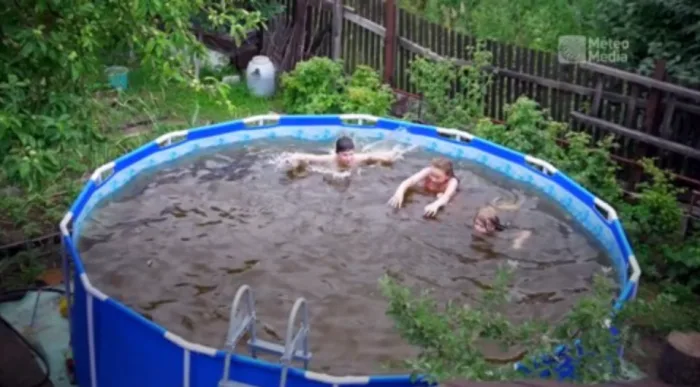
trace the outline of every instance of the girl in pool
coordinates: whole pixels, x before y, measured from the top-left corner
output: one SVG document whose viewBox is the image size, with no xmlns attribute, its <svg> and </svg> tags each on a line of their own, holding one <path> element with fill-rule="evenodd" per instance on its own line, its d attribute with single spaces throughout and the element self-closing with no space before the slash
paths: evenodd
<svg viewBox="0 0 700 387">
<path fill-rule="evenodd" d="M 334 164 L 343 169 L 371 163 L 393 163 L 402 153 L 398 151 L 392 151 L 361 153 L 355 153 L 355 145 L 352 139 L 346 136 L 337 139 L 335 146 L 335 154 L 325 154 L 321 155 L 315 154 L 297 153 L 290 155 L 289 160 L 298 167 L 302 165 L 315 164 Z"/>
<path fill-rule="evenodd" d="M 512 204 L 499 204 L 497 198 L 492 203 L 479 209 L 473 221 L 473 227 L 475 232 L 480 235 L 487 236 L 492 236 L 499 232 L 509 229 L 514 229 L 514 227 L 503 224 L 498 215 L 500 210 L 518 210 L 523 202 Z M 518 230 L 514 235 L 512 248 L 516 249 L 520 249 L 522 245 L 533 233 L 529 230 Z"/>
<path fill-rule="evenodd" d="M 450 201 L 457 191 L 459 184 L 459 180 L 455 177 L 453 165 L 451 161 L 441 157 L 432 160 L 429 166 L 416 173 L 402 182 L 399 186 L 394 194 L 389 201 L 389 205 L 399 209 L 402 206 L 406 193 L 410 189 L 414 189 L 420 192 L 436 197 L 436 200 L 426 206 L 424 209 L 426 217 L 431 217 L 436 215 L 438 211 Z"/>
</svg>

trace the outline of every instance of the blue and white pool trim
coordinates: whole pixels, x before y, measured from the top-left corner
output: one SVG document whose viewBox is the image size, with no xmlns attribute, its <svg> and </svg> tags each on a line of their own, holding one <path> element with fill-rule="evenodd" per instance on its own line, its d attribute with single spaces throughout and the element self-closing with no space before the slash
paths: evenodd
<svg viewBox="0 0 700 387">
<path fill-rule="evenodd" d="M 201 150 L 261 139 L 291 138 L 308 141 L 331 141 L 339 135 L 351 133 L 354 137 L 374 140 L 389 139 L 409 145 L 417 145 L 449 157 L 471 161 L 535 189 L 557 203 L 601 245 L 608 255 L 617 274 L 620 290 L 611 313 L 621 308 L 627 300 L 634 298 L 638 289 L 641 272 L 616 212 L 609 204 L 591 194 L 548 162 L 501 146 L 461 130 L 436 127 L 360 114 L 301 116 L 270 114 L 168 133 L 115 160 L 96 169 L 80 194 L 60 223 L 64 253 L 65 283 L 74 286 L 67 286 L 70 303 L 70 329 L 78 381 L 81 386 L 215 386 L 221 377 L 224 357 L 222 350 L 190 342 L 172 333 L 133 311 L 92 285 L 84 269 L 77 247 L 82 225 L 92 210 L 139 174 Z M 380 385 L 393 387 L 416 385 L 410 375 L 370 376 L 334 376 L 291 368 L 286 384 L 295 387 Z M 232 380 L 257 387 L 278 387 L 281 369 L 279 365 L 237 354 L 231 362 Z M 575 364 L 564 347 L 558 350 L 554 371 L 560 379 L 571 378 Z M 70 274 L 69 255 L 73 262 L 74 273 Z"/>
</svg>

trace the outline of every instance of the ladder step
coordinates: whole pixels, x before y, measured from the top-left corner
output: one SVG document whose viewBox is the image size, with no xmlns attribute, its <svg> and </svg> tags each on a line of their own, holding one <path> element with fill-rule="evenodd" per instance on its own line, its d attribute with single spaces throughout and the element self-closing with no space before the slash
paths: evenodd
<svg viewBox="0 0 700 387">
<path fill-rule="evenodd" d="M 251 340 L 248 341 L 248 345 L 258 350 L 272 354 L 282 356 L 285 351 L 285 347 L 281 345 L 260 339 L 256 339 L 255 341 Z M 298 350 L 293 353 L 293 360 L 300 361 L 310 361 L 312 357 L 311 353 L 304 354 L 302 350 Z"/>
</svg>

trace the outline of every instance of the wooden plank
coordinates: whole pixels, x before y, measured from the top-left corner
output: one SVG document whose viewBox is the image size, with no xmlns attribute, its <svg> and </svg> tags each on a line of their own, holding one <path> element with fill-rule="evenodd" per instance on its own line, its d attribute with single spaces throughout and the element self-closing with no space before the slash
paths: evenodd
<svg viewBox="0 0 700 387">
<path fill-rule="evenodd" d="M 642 142 L 653 145 L 659 148 L 673 152 L 695 159 L 700 160 L 700 150 L 657 137 L 612 123 L 605 120 L 578 112 L 571 112 L 572 117 L 588 125 L 593 125 L 613 133 L 629 137 Z"/>
<path fill-rule="evenodd" d="M 671 95 L 666 105 L 666 109 L 663 117 L 661 126 L 660 131 L 661 137 L 665 139 L 670 139 L 672 134 L 672 129 L 671 125 L 675 111 L 675 99 L 674 95 Z"/>
<path fill-rule="evenodd" d="M 626 116 L 624 122 L 624 126 L 629 127 L 636 127 L 637 115 L 637 105 L 639 93 L 639 85 L 632 83 L 630 89 L 630 97 L 627 104 L 627 109 Z"/>
<path fill-rule="evenodd" d="M 531 75 L 527 74 L 523 71 L 523 54 L 524 48 L 517 46 L 515 48 L 515 53 L 514 70 L 508 70 L 514 73 L 526 75 Z M 515 88 L 515 98 L 514 102 L 521 97 L 524 91 L 524 83 L 522 82 L 522 78 L 516 77 L 514 82 Z"/>
<path fill-rule="evenodd" d="M 332 49 L 332 59 L 337 60 L 341 59 L 342 45 L 342 36 L 343 24 L 344 20 L 343 15 L 344 11 L 343 6 L 343 0 L 335 0 L 333 11 L 333 27 L 332 34 L 333 38 Z"/>
<path fill-rule="evenodd" d="M 643 126 L 644 131 L 651 134 L 655 132 L 657 119 L 657 112 L 662 94 L 658 89 L 653 89 L 648 92 L 647 99 L 648 102 L 645 114 L 645 118 Z M 653 77 L 658 80 L 663 80 L 665 76 L 665 61 L 661 60 L 656 61 Z"/>
<path fill-rule="evenodd" d="M 494 82 L 496 82 L 498 95 L 497 102 L 497 110 L 495 113 L 495 118 L 502 120 L 504 119 L 504 114 L 505 106 L 507 102 L 507 93 L 505 81 L 506 81 L 506 77 L 501 75 L 493 75 Z M 497 64 L 497 67 L 506 67 L 506 51 L 508 48 L 508 46 L 504 44 L 500 45 L 500 44 L 496 46 L 496 60 L 493 62 Z"/>
<path fill-rule="evenodd" d="M 395 74 L 395 81 L 398 89 L 409 90 L 408 83 L 407 85 L 405 70 L 407 66 L 406 61 L 406 52 L 400 45 L 397 49 L 397 62 Z M 404 36 L 406 33 L 407 22 L 406 19 L 406 13 L 399 7 L 397 11 L 398 16 L 397 25 L 397 36 Z"/>
<path fill-rule="evenodd" d="M 675 94 L 679 96 L 688 98 L 700 102 L 700 91 L 693 90 L 685 87 L 654 79 L 603 65 L 587 62 L 581 64 L 581 66 L 589 70 L 599 73 L 622 79 L 642 85 L 651 88 Z"/>
<path fill-rule="evenodd" d="M 500 91 L 497 84 L 496 79 L 494 79 L 488 87 L 486 92 L 484 108 L 484 115 L 488 117 L 496 117 L 496 101 L 497 95 Z M 495 58 L 495 51 L 494 42 L 488 39 L 485 44 L 485 51 L 490 52 L 493 58 Z M 495 74 L 493 78 L 498 78 Z"/>
<path fill-rule="evenodd" d="M 512 77 L 508 77 L 503 73 L 499 74 L 495 74 L 494 76 L 503 76 L 506 84 L 506 95 L 505 104 L 508 105 L 512 104 L 515 100 L 514 93 L 514 85 L 513 87 L 514 80 Z M 514 47 L 508 44 L 506 47 L 506 56 L 504 68 L 511 69 L 514 65 L 514 57 L 513 55 L 514 51 Z M 502 116 L 505 121 L 505 109 Z"/>
<path fill-rule="evenodd" d="M 519 72 L 501 68 L 486 68 L 516 78 L 522 82 L 532 82 L 544 87 L 557 88 L 567 91 L 577 93 L 584 95 L 593 95 L 593 89 L 573 84 L 558 81 L 529 74 L 524 74 L 524 76 L 518 76 Z M 450 60 L 454 62 L 458 65 L 470 65 L 471 61 L 455 58 L 449 58 L 441 56 L 435 52 L 403 36 L 399 36 L 398 41 L 399 45 L 416 54 L 435 60 Z M 384 38 L 385 36 L 385 28 L 380 25 L 362 17 L 355 13 L 353 8 L 345 6 L 344 18 L 350 22 L 370 31 Z M 700 115 L 700 107 L 678 101 L 677 107 Z M 626 103 L 629 99 L 619 94 L 617 98 L 613 96 L 612 99 L 616 102 Z M 608 93 L 603 96 L 607 99 L 614 94 Z M 582 63 L 580 66 L 585 69 L 589 69 L 590 66 L 585 66 Z M 520 63 L 514 63 L 515 67 Z M 326 2 L 334 0 L 323 0 Z"/>
<path fill-rule="evenodd" d="M 542 51 L 537 51 L 536 64 L 534 68 L 534 75 L 539 76 L 544 76 L 544 67 L 545 53 Z M 535 98 L 540 106 L 545 106 L 544 103 L 545 90 L 539 83 L 535 83 Z"/>
<path fill-rule="evenodd" d="M 536 58 L 536 54 L 534 50 L 528 49 L 524 50 L 525 69 L 525 73 L 533 75 L 538 75 L 535 72 L 534 67 Z M 527 96 L 531 99 L 536 100 L 535 91 L 537 84 L 533 82 L 528 82 L 526 85 L 526 90 Z"/>
<path fill-rule="evenodd" d="M 598 117 L 600 114 L 601 106 L 603 95 L 603 88 L 604 76 L 600 75 L 597 75 L 596 85 L 595 90 L 593 97 L 593 102 L 592 102 L 590 114 L 595 117 Z"/>
</svg>

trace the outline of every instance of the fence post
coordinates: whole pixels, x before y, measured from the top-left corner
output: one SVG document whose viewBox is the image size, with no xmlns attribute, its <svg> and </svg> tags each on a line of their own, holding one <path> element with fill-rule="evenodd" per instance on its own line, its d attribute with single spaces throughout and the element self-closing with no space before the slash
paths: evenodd
<svg viewBox="0 0 700 387">
<path fill-rule="evenodd" d="M 333 13 L 332 36 L 332 60 L 338 60 L 341 58 L 342 44 L 342 31 L 344 19 L 343 18 L 343 0 L 335 0 L 334 3 Z"/>
<path fill-rule="evenodd" d="M 386 31 L 384 45 L 384 67 L 383 82 L 392 85 L 393 83 L 393 76 L 395 69 L 396 41 L 397 43 L 396 30 L 396 19 L 397 9 L 395 0 L 386 0 L 384 10 L 384 23 Z"/>
</svg>

